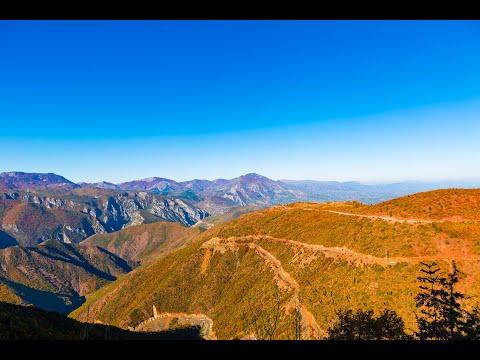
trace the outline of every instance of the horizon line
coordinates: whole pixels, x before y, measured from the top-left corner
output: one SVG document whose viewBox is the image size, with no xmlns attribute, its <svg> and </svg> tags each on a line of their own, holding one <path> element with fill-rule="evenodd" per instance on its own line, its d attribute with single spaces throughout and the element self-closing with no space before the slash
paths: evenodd
<svg viewBox="0 0 480 360">
<path fill-rule="evenodd" d="M 180 183 L 197 180 L 203 181 L 231 180 L 248 175 L 258 175 L 274 181 L 294 181 L 315 182 L 352 183 L 357 183 L 363 185 L 388 185 L 406 183 L 424 183 L 422 184 L 430 183 L 453 182 L 479 182 L 480 186 L 480 177 L 451 178 L 419 179 L 412 178 L 393 180 L 320 180 L 307 178 L 299 179 L 277 178 L 279 179 L 271 178 L 256 172 L 251 172 L 243 174 L 230 178 L 221 177 L 212 179 L 194 178 L 187 180 L 176 180 L 172 178 L 157 176 L 152 176 L 132 179 L 118 182 L 103 180 L 90 182 L 84 181 L 74 181 L 65 176 L 55 172 L 38 172 L 16 171 L 2 171 L 0 174 L 14 173 L 33 174 L 51 174 L 63 177 L 68 180 L 76 184 L 80 184 L 82 183 L 89 184 L 102 183 L 102 182 L 116 185 L 134 181 L 139 181 L 158 178 L 161 179 L 171 180 Z"/>
</svg>

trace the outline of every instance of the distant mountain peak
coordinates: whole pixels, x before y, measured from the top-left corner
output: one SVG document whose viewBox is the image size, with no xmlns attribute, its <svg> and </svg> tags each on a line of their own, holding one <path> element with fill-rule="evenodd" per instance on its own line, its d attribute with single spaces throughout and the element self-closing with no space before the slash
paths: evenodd
<svg viewBox="0 0 480 360">
<path fill-rule="evenodd" d="M 80 186 L 61 176 L 53 173 L 29 173 L 12 171 L 14 172 L 6 172 L 0 173 L 0 185 L 15 189 L 26 190 L 24 189 L 41 188 L 49 188 L 67 190 L 71 190 Z"/>
<path fill-rule="evenodd" d="M 83 187 L 90 187 L 102 189 L 117 190 L 119 190 L 119 187 L 116 185 L 112 183 L 104 181 L 100 181 L 102 182 L 93 183 L 89 183 L 81 182 L 77 183 Z"/>
<path fill-rule="evenodd" d="M 265 179 L 272 180 L 262 175 L 255 173 L 248 173 L 239 177 L 244 178 L 261 179 Z"/>
<path fill-rule="evenodd" d="M 148 182 L 152 182 L 160 180 L 169 180 L 164 178 L 158 177 L 147 177 L 149 178 L 140 179 L 140 181 Z"/>
</svg>

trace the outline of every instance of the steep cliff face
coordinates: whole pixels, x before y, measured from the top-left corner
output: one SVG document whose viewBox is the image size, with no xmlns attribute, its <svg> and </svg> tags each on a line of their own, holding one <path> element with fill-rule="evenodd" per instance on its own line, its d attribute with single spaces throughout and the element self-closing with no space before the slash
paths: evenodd
<svg viewBox="0 0 480 360">
<path fill-rule="evenodd" d="M 80 191 L 58 192 L 48 193 L 44 191 L 36 193 L 12 190 L 5 190 L 0 193 L 0 230 L 2 234 L 0 238 L 0 248 L 8 247 L 16 243 L 26 246 L 32 246 L 48 239 L 55 239 L 67 243 L 77 243 L 94 234 L 109 233 L 131 226 L 163 220 L 174 221 L 189 226 L 208 216 L 207 212 L 198 208 L 186 200 L 163 197 L 155 194 L 143 192 L 126 192 L 96 189 L 89 189 L 88 193 L 84 188 Z"/>
</svg>

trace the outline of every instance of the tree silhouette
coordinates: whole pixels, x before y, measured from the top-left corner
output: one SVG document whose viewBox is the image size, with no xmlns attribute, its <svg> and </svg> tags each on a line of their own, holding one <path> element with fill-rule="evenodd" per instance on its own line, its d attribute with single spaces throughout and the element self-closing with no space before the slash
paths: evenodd
<svg viewBox="0 0 480 360">
<path fill-rule="evenodd" d="M 405 331 L 405 325 L 403 320 L 393 311 L 387 309 L 380 313 L 377 318 L 373 317 L 374 313 L 373 310 L 358 310 L 354 312 L 351 310 L 341 310 L 336 313 L 338 318 L 337 322 L 328 331 L 328 338 L 332 340 L 400 340 L 409 338 Z"/>
<path fill-rule="evenodd" d="M 466 339 L 473 340 L 480 340 L 480 311 L 479 307 L 477 303 L 470 312 L 466 314 L 463 328 Z"/>
<path fill-rule="evenodd" d="M 420 287 L 421 291 L 415 298 L 416 302 L 416 306 L 420 311 L 420 315 L 416 314 L 417 320 L 418 330 L 415 334 L 417 338 L 422 340 L 431 339 L 443 340 L 468 339 L 475 337 L 480 328 L 479 313 L 475 308 L 472 312 L 467 312 L 462 306 L 463 301 L 467 296 L 455 289 L 463 274 L 458 268 L 454 260 L 452 263 L 453 271 L 445 275 L 441 275 L 439 266 L 434 262 L 430 263 L 422 263 L 421 272 L 426 274 L 417 278 L 421 283 Z"/>
<path fill-rule="evenodd" d="M 425 263 L 421 262 L 422 267 L 420 270 L 424 275 L 417 278 L 420 282 L 419 288 L 421 289 L 420 293 L 415 296 L 416 306 L 420 311 L 421 315 L 420 316 L 416 314 L 418 329 L 416 335 L 420 340 L 431 339 L 437 339 L 441 338 L 441 309 L 442 305 L 441 300 L 442 296 L 440 294 L 442 281 L 446 279 L 439 276 L 440 269 L 436 263 Z"/>
</svg>

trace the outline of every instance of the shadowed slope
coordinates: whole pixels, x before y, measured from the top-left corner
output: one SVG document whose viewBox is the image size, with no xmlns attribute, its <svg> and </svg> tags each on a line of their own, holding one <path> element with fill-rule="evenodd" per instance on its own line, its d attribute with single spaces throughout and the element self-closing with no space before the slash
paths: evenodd
<svg viewBox="0 0 480 360">
<path fill-rule="evenodd" d="M 201 340 L 199 333 L 199 328 L 193 327 L 161 332 L 136 332 L 128 331 L 111 326 L 99 324 L 88 324 L 79 322 L 55 312 L 49 312 L 38 308 L 21 306 L 10 304 L 0 301 L 0 340 Z"/>
<path fill-rule="evenodd" d="M 0 300 L 37 305 L 43 308 L 68 313 L 83 303 L 85 295 L 114 280 L 119 276 L 131 271 L 136 264 L 125 260 L 101 248 L 67 244 L 62 243 L 54 240 L 50 240 L 41 245 L 25 248 L 18 246 L 11 247 L 0 251 L 0 282 L 4 290 L 0 295 Z"/>
</svg>

